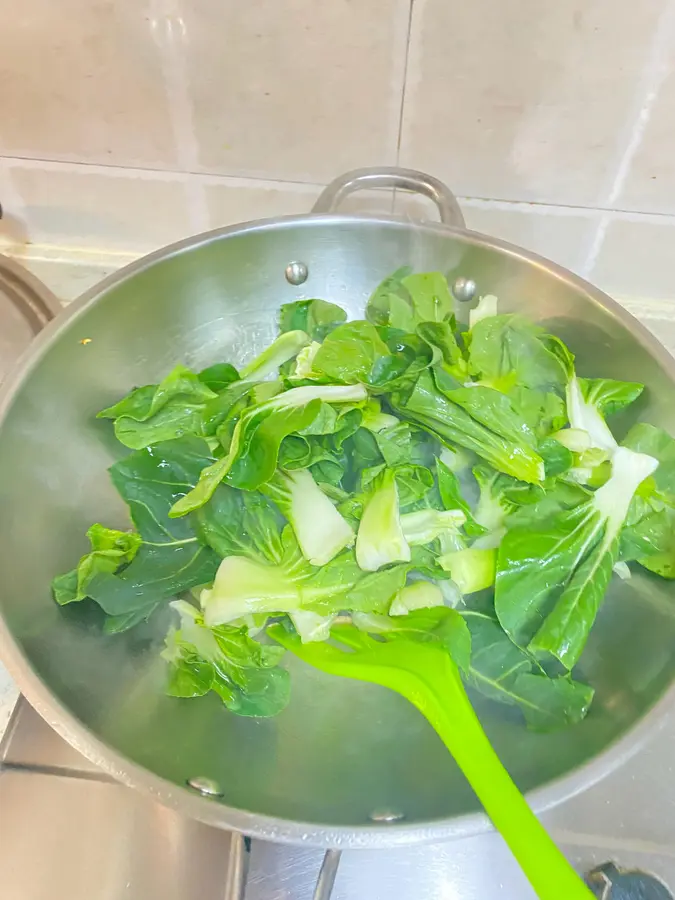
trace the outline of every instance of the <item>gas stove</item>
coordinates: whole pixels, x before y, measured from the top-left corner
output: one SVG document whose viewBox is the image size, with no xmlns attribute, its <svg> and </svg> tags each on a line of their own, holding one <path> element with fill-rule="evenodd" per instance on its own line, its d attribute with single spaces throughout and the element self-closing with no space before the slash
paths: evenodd
<svg viewBox="0 0 675 900">
<path fill-rule="evenodd" d="M 0 892 L 3 900 L 196 900 L 401 900 L 536 900 L 533 893 L 497 833 L 490 833 L 442 844 L 387 851 L 322 851 L 307 847 L 275 845 L 223 831 L 189 820 L 114 781 L 64 742 L 21 698 L 0 747 Z M 544 824 L 579 870 L 591 874 L 595 893 L 603 900 L 671 900 L 675 884 L 675 714 L 642 751 L 590 789 L 545 814 Z"/>
</svg>

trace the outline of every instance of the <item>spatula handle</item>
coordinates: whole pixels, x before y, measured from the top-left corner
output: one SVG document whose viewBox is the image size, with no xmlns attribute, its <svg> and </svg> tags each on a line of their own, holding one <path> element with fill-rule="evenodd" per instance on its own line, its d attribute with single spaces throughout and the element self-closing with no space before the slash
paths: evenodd
<svg viewBox="0 0 675 900">
<path fill-rule="evenodd" d="M 595 896 L 578 875 L 545 830 L 508 774 L 491 745 L 457 675 L 439 693 L 443 702 L 436 696 L 424 703 L 416 704 L 433 726 L 453 756 L 478 797 L 495 827 L 499 831 L 541 900 L 595 900 Z"/>
</svg>

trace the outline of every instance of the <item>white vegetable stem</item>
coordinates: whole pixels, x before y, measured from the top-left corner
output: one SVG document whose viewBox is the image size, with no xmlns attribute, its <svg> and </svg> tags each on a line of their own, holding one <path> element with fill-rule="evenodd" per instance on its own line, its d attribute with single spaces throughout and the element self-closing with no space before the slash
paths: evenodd
<svg viewBox="0 0 675 900">
<path fill-rule="evenodd" d="M 225 624 L 250 614 L 259 613 L 288 612 L 295 610 L 300 606 L 300 595 L 297 587 L 291 579 L 287 578 L 279 567 L 257 563 L 244 557 L 230 556 L 222 561 L 217 571 L 213 587 L 202 591 L 200 597 L 205 623 L 209 626 Z"/>
<path fill-rule="evenodd" d="M 483 319 L 497 315 L 498 309 L 498 299 L 496 295 L 488 294 L 481 297 L 476 307 L 469 311 L 469 328 L 472 329 L 477 323 Z"/>
<path fill-rule="evenodd" d="M 330 629 L 337 616 L 333 615 L 323 616 L 317 613 L 311 611 L 299 609 L 289 613 L 291 620 L 303 643 L 315 642 L 328 640 L 330 636 Z"/>
<path fill-rule="evenodd" d="M 241 379 L 247 381 L 260 380 L 277 371 L 282 364 L 295 357 L 298 353 L 309 341 L 309 337 L 304 331 L 296 330 L 283 333 L 255 359 L 241 370 Z"/>
<path fill-rule="evenodd" d="M 356 541 L 356 557 L 359 567 L 365 571 L 376 571 L 384 565 L 398 561 L 407 562 L 411 560 L 411 551 L 403 532 L 399 515 L 398 492 L 394 473 L 390 470 L 386 470 L 378 486 L 369 499 L 361 519 Z"/>
<path fill-rule="evenodd" d="M 439 587 L 429 581 L 418 581 L 404 587 L 398 591 L 389 609 L 389 616 L 403 616 L 414 610 L 433 607 L 444 606 L 443 596 Z"/>
<path fill-rule="evenodd" d="M 655 471 L 659 464 L 658 460 L 650 456 L 637 452 L 625 447 L 617 446 L 612 457 L 612 470 L 610 479 L 594 493 L 593 502 L 603 517 L 607 519 L 606 538 L 618 534 L 626 517 L 632 498 L 640 483 Z"/>
<path fill-rule="evenodd" d="M 584 397 L 576 375 L 572 375 L 568 382 L 566 392 L 567 412 L 571 429 L 587 432 L 590 442 L 589 446 L 600 448 L 612 456 L 618 445 L 602 416 L 594 404 L 587 402 Z"/>
<path fill-rule="evenodd" d="M 466 521 L 466 515 L 460 510 L 441 511 L 433 509 L 424 509 L 408 513 L 400 516 L 401 527 L 405 538 L 410 545 L 422 545 L 432 542 L 447 531 L 456 533 Z"/>
<path fill-rule="evenodd" d="M 294 471 L 280 472 L 276 477 L 277 482 L 286 492 L 284 511 L 292 526 L 304 557 L 312 566 L 324 566 L 342 550 L 354 542 L 355 536 L 351 527 L 316 483 L 308 468 Z"/>
</svg>

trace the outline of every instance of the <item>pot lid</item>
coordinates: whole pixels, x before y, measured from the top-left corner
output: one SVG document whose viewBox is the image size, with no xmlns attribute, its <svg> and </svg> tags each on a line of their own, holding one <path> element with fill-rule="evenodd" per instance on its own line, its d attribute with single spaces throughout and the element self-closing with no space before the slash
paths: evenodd
<svg viewBox="0 0 675 900">
<path fill-rule="evenodd" d="M 23 267 L 4 256 L 0 255 L 0 381 L 9 373 L 35 336 L 56 315 L 60 308 L 59 301 L 45 285 Z"/>
</svg>

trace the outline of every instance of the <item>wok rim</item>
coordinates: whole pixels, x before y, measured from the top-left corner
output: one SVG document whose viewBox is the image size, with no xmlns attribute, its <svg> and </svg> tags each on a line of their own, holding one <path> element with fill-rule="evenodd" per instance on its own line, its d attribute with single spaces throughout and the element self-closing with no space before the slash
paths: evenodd
<svg viewBox="0 0 675 900">
<path fill-rule="evenodd" d="M 484 811 L 425 821 L 388 823 L 354 826 L 328 826 L 243 810 L 196 794 L 158 775 L 124 756 L 101 740 L 64 705 L 36 673 L 0 613 L 0 658 L 25 698 L 64 740 L 115 780 L 149 795 L 153 800 L 205 824 L 242 833 L 257 839 L 322 848 L 380 849 L 452 840 L 474 836 L 495 830 Z M 69 304 L 39 333 L 0 388 L 0 440 L 4 422 L 23 384 L 64 329 L 114 288 L 160 262 L 212 242 L 248 232 L 261 232 L 297 226 L 338 225 L 386 225 L 456 237 L 475 245 L 485 246 L 533 265 L 573 288 L 617 318 L 659 363 L 675 385 L 675 359 L 645 326 L 613 299 L 581 277 L 539 255 L 504 240 L 467 229 L 435 223 L 413 223 L 392 215 L 306 214 L 255 220 L 206 231 L 173 243 L 144 256 L 111 274 Z M 666 724 L 675 705 L 675 680 L 654 704 L 624 734 L 581 765 L 525 794 L 537 816 L 570 800 L 608 776 L 654 739 Z"/>
</svg>

